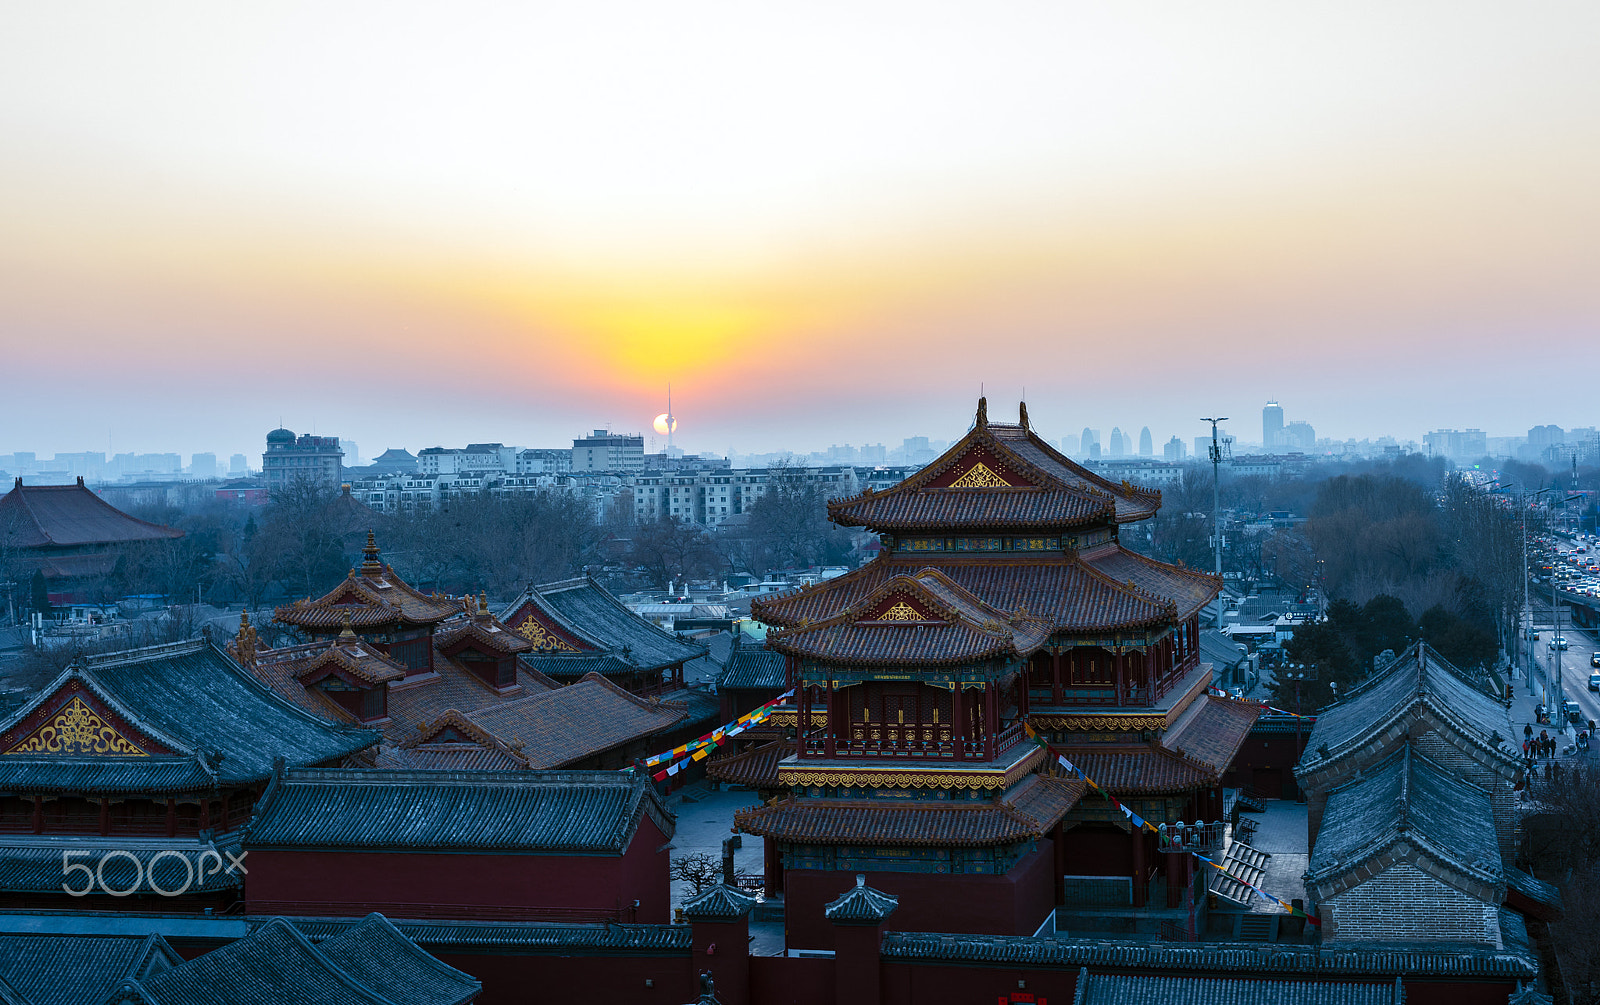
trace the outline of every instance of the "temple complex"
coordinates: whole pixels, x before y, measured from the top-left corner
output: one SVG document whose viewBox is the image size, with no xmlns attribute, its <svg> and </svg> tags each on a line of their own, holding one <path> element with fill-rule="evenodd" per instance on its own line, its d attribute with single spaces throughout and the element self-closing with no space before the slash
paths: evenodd
<svg viewBox="0 0 1600 1005">
<path fill-rule="evenodd" d="M 308 642 L 261 650 L 246 618 L 234 645 L 235 655 L 268 686 L 305 709 L 341 722 L 371 725 L 385 737 L 372 766 L 401 769 L 500 770 L 559 768 L 620 768 L 673 744 L 715 714 L 714 698 L 669 686 L 684 662 L 704 653 L 639 619 L 590 579 L 546 589 L 573 603 L 559 618 L 544 609 L 563 610 L 550 601 L 519 601 L 517 632 L 489 612 L 487 599 L 426 594 L 407 584 L 382 558 L 370 533 L 363 563 L 325 595 L 277 608 L 274 619 L 299 631 Z M 531 629 L 527 608 L 535 609 L 554 627 Z M 557 637 L 571 649 L 550 648 Z"/>
<path fill-rule="evenodd" d="M 13 909 L 223 911 L 240 898 L 244 875 L 231 863 L 242 858 L 239 838 L 272 774 L 275 759 L 296 767 L 341 765 L 375 747 L 380 737 L 375 730 L 337 724 L 308 713 L 266 691 L 221 650 L 201 640 L 87 658 L 66 670 L 0 723 L 0 904 Z"/>
<path fill-rule="evenodd" d="M 1086 774 L 1153 822 L 1221 816 L 1221 779 L 1259 710 L 1209 697 L 1210 667 L 1199 660 L 1199 611 L 1220 589 L 1212 575 L 1146 558 L 1119 545 L 1119 528 L 1158 513 L 1160 493 L 1103 479 L 1060 454 L 1030 428 L 1024 405 L 1016 425 L 990 422 L 982 398 L 971 431 L 938 459 L 896 486 L 829 503 L 833 521 L 879 532 L 880 556 L 855 572 L 805 589 L 755 600 L 751 614 L 772 627 L 766 645 L 786 659 L 788 683 L 801 691 L 794 710 L 796 750 L 775 764 L 785 797 L 739 815 L 738 826 L 767 840 L 768 884 L 781 876 L 790 946 L 828 946 L 821 909 L 863 873 L 926 929 L 1011 934 L 1034 933 L 1066 897 L 1065 877 L 1085 877 L 1122 890 L 1129 910 L 1142 909 L 1158 884 L 1171 905 L 1191 878 L 1190 856 L 1156 855 L 1153 834 L 1140 834 L 1104 799 L 1080 801 L 1086 786 L 1049 768 L 1046 752 L 1025 734 L 1024 723 L 1071 756 Z M 1166 884 L 1167 857 L 1183 871 Z"/>
</svg>

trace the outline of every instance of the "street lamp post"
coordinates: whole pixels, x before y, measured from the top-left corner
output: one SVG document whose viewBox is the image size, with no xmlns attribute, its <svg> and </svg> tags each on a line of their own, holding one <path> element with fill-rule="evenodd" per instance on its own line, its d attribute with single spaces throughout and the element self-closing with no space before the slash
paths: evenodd
<svg viewBox="0 0 1600 1005">
<path fill-rule="evenodd" d="M 1220 464 L 1222 453 L 1218 432 L 1218 424 L 1229 417 L 1207 417 L 1200 420 L 1212 423 L 1212 442 L 1209 453 L 1213 466 L 1213 498 L 1215 573 L 1220 583 L 1222 577 L 1222 538 L 1220 524 Z M 1223 627 L 1223 602 L 1220 592 L 1217 599 L 1216 629 L 1220 631 Z"/>
</svg>

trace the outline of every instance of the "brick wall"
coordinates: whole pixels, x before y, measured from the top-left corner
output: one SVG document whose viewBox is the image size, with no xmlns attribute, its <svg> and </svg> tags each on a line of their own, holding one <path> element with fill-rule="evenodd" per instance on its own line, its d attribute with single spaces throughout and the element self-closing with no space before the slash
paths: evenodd
<svg viewBox="0 0 1600 1005">
<path fill-rule="evenodd" d="M 1333 940 L 1440 940 L 1490 942 L 1499 945 L 1500 937 L 1496 908 L 1458 891 L 1412 865 L 1399 862 L 1374 877 L 1325 901 L 1321 906 L 1324 919 L 1324 937 Z"/>
</svg>

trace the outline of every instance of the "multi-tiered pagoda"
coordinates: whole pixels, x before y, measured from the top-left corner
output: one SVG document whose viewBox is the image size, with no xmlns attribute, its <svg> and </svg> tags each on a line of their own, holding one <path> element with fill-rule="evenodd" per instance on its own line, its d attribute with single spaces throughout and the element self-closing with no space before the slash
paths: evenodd
<svg viewBox="0 0 1600 1005">
<path fill-rule="evenodd" d="M 777 763 L 778 782 L 788 795 L 739 816 L 741 829 L 766 838 L 769 887 L 781 869 L 791 946 L 827 945 L 821 907 L 868 872 L 872 886 L 900 896 L 904 914 L 924 930 L 1032 934 L 1063 899 L 1064 876 L 1104 877 L 1124 890 L 1129 909 L 1143 907 L 1153 875 L 1165 872 L 1150 835 L 1139 835 L 1107 801 L 1083 798 L 1084 783 L 1052 773 L 1044 750 L 1027 737 L 1023 723 L 1106 774 L 1105 786 L 1154 822 L 1219 815 L 1221 779 L 1255 713 L 1208 697 L 1209 668 L 1198 660 L 1198 612 L 1220 589 L 1216 577 L 1142 557 L 1118 544 L 1120 526 L 1156 516 L 1160 493 L 1102 478 L 1065 457 L 1030 429 L 1024 406 L 1017 424 L 990 423 L 981 398 L 972 431 L 937 460 L 895 487 L 831 502 L 831 519 L 880 533 L 880 557 L 848 576 L 753 603 L 753 616 L 773 627 L 767 644 L 787 660 L 789 683 L 798 689 L 796 752 Z"/>
</svg>

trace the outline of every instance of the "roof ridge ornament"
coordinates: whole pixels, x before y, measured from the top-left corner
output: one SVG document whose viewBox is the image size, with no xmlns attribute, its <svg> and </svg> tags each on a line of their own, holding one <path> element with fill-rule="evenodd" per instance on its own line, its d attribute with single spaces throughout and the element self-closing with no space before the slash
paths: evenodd
<svg viewBox="0 0 1600 1005">
<path fill-rule="evenodd" d="M 1019 403 L 1019 424 L 1024 431 L 1028 431 L 1030 427 L 1029 419 L 1025 401 Z"/>
<path fill-rule="evenodd" d="M 380 555 L 380 551 L 376 543 L 374 533 L 370 528 L 367 537 L 367 542 L 363 549 L 364 559 L 362 571 L 367 574 L 377 574 L 383 571 Z"/>
<path fill-rule="evenodd" d="M 986 397 L 980 396 L 977 407 L 975 419 L 975 428 L 986 429 L 988 425 L 987 404 Z"/>
</svg>

